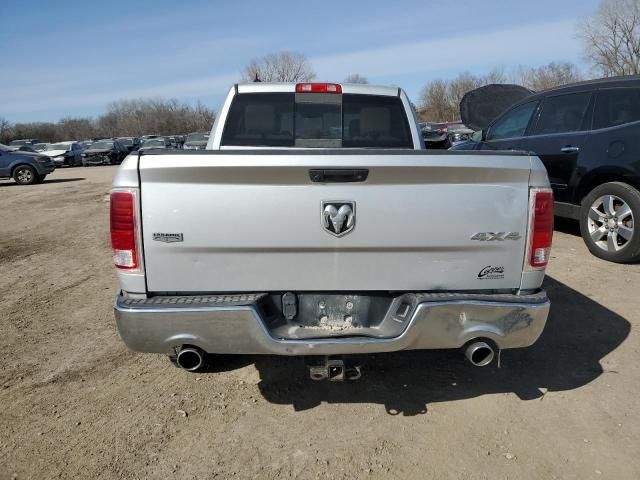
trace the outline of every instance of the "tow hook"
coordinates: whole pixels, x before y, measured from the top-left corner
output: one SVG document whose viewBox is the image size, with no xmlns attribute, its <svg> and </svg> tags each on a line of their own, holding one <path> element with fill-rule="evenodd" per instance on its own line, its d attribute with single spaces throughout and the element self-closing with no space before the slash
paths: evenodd
<svg viewBox="0 0 640 480">
<path fill-rule="evenodd" d="M 361 366 L 349 361 L 345 361 L 343 357 L 315 357 L 306 360 L 309 368 L 310 378 L 315 381 L 326 380 L 334 382 L 351 381 L 358 380 L 361 376 Z"/>
</svg>

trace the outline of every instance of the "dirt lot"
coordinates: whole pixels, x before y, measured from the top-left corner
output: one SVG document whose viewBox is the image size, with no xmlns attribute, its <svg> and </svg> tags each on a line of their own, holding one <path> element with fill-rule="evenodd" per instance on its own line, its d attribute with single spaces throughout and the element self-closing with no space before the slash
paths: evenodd
<svg viewBox="0 0 640 480">
<path fill-rule="evenodd" d="M 472 369 L 458 352 L 416 352 L 376 355 L 366 364 L 363 380 L 352 384 L 311 383 L 301 360 L 269 357 L 221 357 L 207 374 L 189 374 L 173 367 L 164 356 L 130 353 L 117 336 L 111 308 L 116 285 L 108 243 L 108 190 L 114 167 L 59 169 L 41 186 L 21 187 L 7 181 L 0 182 L 0 365 L 0 478 L 288 478 L 377 478 L 496 479 L 501 478 L 640 479 L 640 335 L 640 265 L 624 266 L 602 262 L 588 254 L 573 224 L 562 224 L 555 237 L 554 255 L 546 284 L 553 302 L 551 317 L 541 340 L 531 349 L 503 352 L 501 368 Z"/>
</svg>

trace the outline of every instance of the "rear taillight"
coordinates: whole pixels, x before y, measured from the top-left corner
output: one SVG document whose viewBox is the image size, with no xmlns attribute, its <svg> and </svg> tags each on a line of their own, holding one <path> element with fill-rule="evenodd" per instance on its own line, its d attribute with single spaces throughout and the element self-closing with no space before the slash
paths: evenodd
<svg viewBox="0 0 640 480">
<path fill-rule="evenodd" d="M 445 128 L 439 128 L 438 130 L 438 134 L 441 135 L 445 134 L 447 131 L 447 129 Z"/>
<path fill-rule="evenodd" d="M 296 85 L 296 93 L 342 93 L 342 89 L 341 85 L 337 84 L 325 83 L 300 83 Z"/>
<path fill-rule="evenodd" d="M 554 222 L 553 207 L 553 195 L 551 189 L 532 189 L 530 195 L 531 214 L 532 214 L 530 227 L 529 266 L 533 268 L 544 268 L 547 264 L 549 259 L 551 248 Z"/>
<path fill-rule="evenodd" d="M 113 261 L 116 267 L 129 270 L 134 270 L 138 268 L 137 243 L 136 212 L 136 196 L 134 191 L 116 191 L 111 193 L 110 200 L 110 221 L 111 241 L 113 252 Z"/>
</svg>

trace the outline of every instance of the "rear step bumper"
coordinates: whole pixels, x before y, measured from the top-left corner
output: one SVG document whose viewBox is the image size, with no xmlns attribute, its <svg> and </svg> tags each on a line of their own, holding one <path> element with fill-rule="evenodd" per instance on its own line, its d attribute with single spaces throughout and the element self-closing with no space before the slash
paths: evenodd
<svg viewBox="0 0 640 480">
<path fill-rule="evenodd" d="M 285 339 L 274 337 L 262 319 L 257 303 L 267 294 L 215 295 L 207 296 L 154 297 L 149 299 L 128 299 L 118 292 L 114 308 L 119 334 L 130 349 L 142 352 L 170 353 L 173 347 L 186 344 L 197 346 L 209 353 L 230 354 L 329 355 L 387 352 L 410 349 L 437 349 L 458 348 L 474 338 L 487 338 L 493 340 L 500 349 L 525 347 L 534 343 L 543 331 L 551 304 L 542 290 L 532 295 L 415 294 L 418 303 L 401 334 L 388 338 L 378 338 L 351 335 L 328 338 Z"/>
</svg>

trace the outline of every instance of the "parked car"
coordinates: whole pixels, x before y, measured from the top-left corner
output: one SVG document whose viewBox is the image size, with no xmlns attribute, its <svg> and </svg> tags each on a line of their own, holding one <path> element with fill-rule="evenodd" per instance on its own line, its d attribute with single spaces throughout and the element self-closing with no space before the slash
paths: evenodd
<svg viewBox="0 0 640 480">
<path fill-rule="evenodd" d="M 82 165 L 86 167 L 92 165 L 108 165 L 119 164 L 122 162 L 129 152 L 127 148 L 118 141 L 110 140 L 100 140 L 92 143 L 82 154 Z"/>
<path fill-rule="evenodd" d="M 38 152 L 42 152 L 46 149 L 49 144 L 47 143 L 38 143 L 33 145 L 34 150 L 35 150 Z"/>
<path fill-rule="evenodd" d="M 28 146 L 34 145 L 41 142 L 38 141 L 40 140 L 34 139 L 17 139 L 19 140 L 14 140 L 9 143 L 8 147 L 12 150 L 18 150 L 20 146 L 30 145 Z"/>
<path fill-rule="evenodd" d="M 159 149 L 157 148 L 165 149 L 169 149 L 173 148 L 170 142 L 164 137 L 158 137 L 144 140 L 141 144 L 138 150 L 142 150 Z"/>
<path fill-rule="evenodd" d="M 176 135 L 175 137 L 178 147 L 179 148 L 183 148 L 183 146 L 185 142 L 186 137 L 183 135 Z"/>
<path fill-rule="evenodd" d="M 474 131 L 459 121 L 460 122 L 455 122 L 447 123 L 447 131 L 446 135 L 450 145 L 454 145 L 460 142 L 464 141 L 469 140 Z"/>
<path fill-rule="evenodd" d="M 397 87 L 348 85 L 316 83 L 288 84 L 237 84 L 229 90 L 223 109 L 211 133 L 208 149 L 186 155 L 179 150 L 143 150 L 129 156 L 115 175 L 111 195 L 111 242 L 121 290 L 116 296 L 115 313 L 121 338 L 133 350 L 168 354 L 180 367 L 193 371 L 203 366 L 205 352 L 227 354 L 272 354 L 316 357 L 309 374 L 313 380 L 357 378 L 358 372 L 349 355 L 416 349 L 461 348 L 474 366 L 489 365 L 501 349 L 531 346 L 543 331 L 550 303 L 541 287 L 551 247 L 553 204 L 546 172 L 540 160 L 525 152 L 436 152 L 426 150 L 407 95 Z"/>
<path fill-rule="evenodd" d="M 447 123 L 440 123 L 426 122 L 422 129 L 424 140 L 426 148 L 433 149 L 445 149 L 450 147 L 450 143 L 447 134 Z"/>
<path fill-rule="evenodd" d="M 149 134 L 151 135 L 144 135 L 140 137 L 139 138 L 141 142 L 147 140 L 161 137 L 161 135 L 153 134 Z"/>
<path fill-rule="evenodd" d="M 136 137 L 117 137 L 119 138 L 114 138 L 114 140 L 119 142 L 124 146 L 126 147 L 129 152 L 130 152 L 138 148 L 140 142 L 138 138 Z"/>
<path fill-rule="evenodd" d="M 191 133 L 186 136 L 183 146 L 183 149 L 188 150 L 205 150 L 209 137 L 209 133 Z"/>
<path fill-rule="evenodd" d="M 48 156 L 37 153 L 31 153 L 11 150 L 13 149 L 0 143 L 0 178 L 13 178 L 17 184 L 28 185 L 42 183 L 47 175 L 55 170 L 55 166 L 52 160 Z"/>
<path fill-rule="evenodd" d="M 29 145 L 21 145 L 19 146 L 9 147 L 12 151 L 29 152 L 33 153 L 37 153 L 38 152 L 33 146 Z"/>
<path fill-rule="evenodd" d="M 73 167 L 82 165 L 82 147 L 76 142 L 67 141 L 69 142 L 60 142 L 47 145 L 46 149 L 42 152 L 50 157 L 58 167 L 66 166 Z"/>
<path fill-rule="evenodd" d="M 472 141 L 456 146 L 453 150 L 522 150 L 535 152 L 546 166 L 554 194 L 557 216 L 579 220 L 583 240 L 593 254 L 608 261 L 626 263 L 640 260 L 640 140 L 640 75 L 582 82 L 545 91 L 522 100 L 494 121 Z"/>
<path fill-rule="evenodd" d="M 175 136 L 167 136 L 166 139 L 170 144 L 172 148 L 178 148 L 178 143 Z"/>
</svg>

